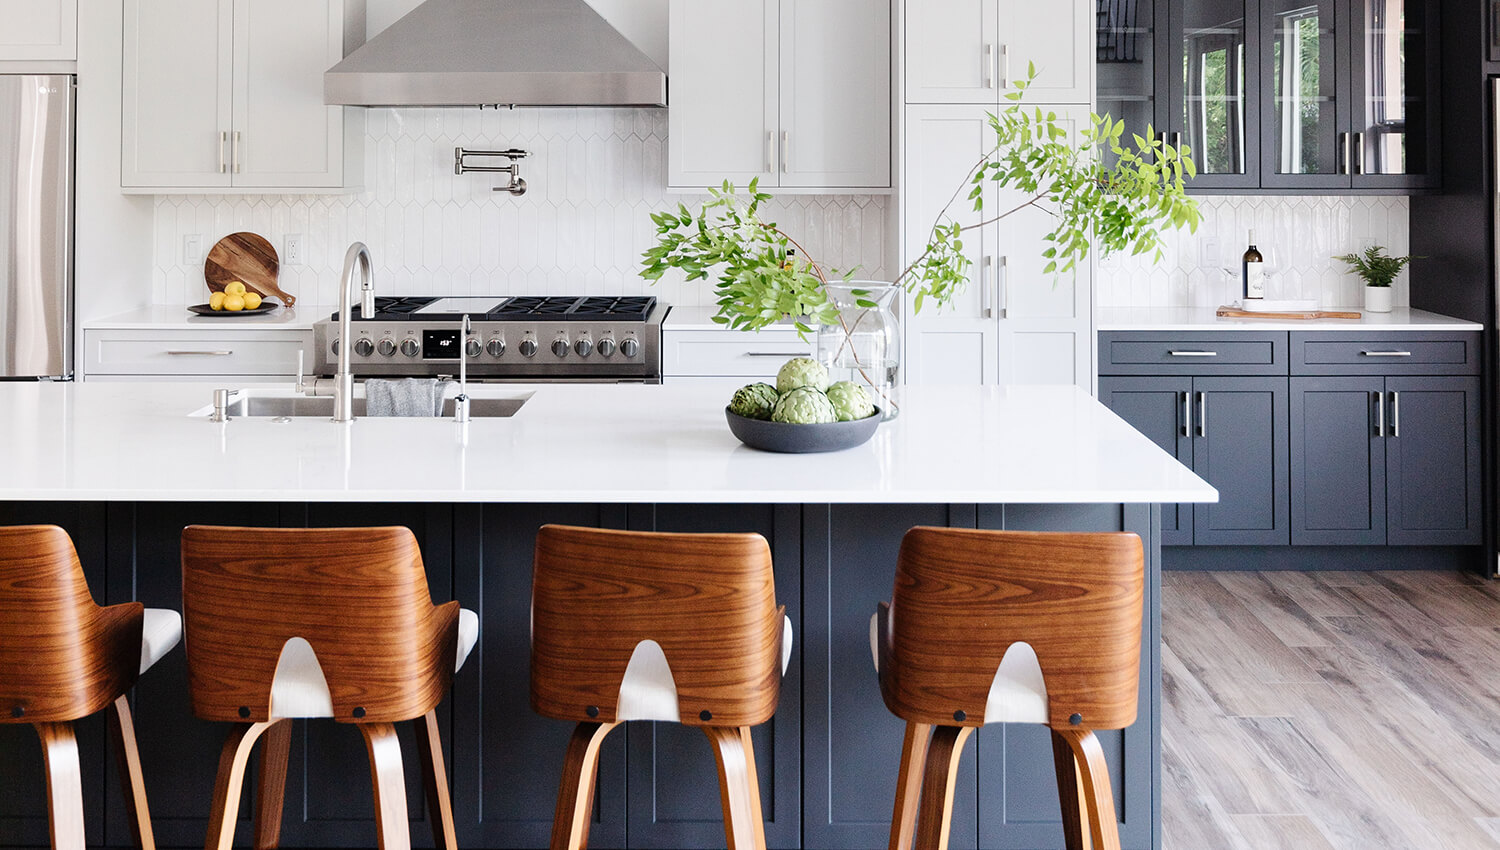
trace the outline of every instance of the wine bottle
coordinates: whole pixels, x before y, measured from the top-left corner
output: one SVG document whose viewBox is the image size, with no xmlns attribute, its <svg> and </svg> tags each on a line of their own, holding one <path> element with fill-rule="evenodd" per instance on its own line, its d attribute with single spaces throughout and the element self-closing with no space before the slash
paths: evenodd
<svg viewBox="0 0 1500 850">
<path fill-rule="evenodd" d="M 1248 233 L 1248 246 L 1242 257 L 1242 268 L 1243 298 L 1248 299 L 1263 299 L 1265 295 L 1265 283 L 1263 257 L 1256 247 L 1254 231 L 1252 228 Z"/>
</svg>

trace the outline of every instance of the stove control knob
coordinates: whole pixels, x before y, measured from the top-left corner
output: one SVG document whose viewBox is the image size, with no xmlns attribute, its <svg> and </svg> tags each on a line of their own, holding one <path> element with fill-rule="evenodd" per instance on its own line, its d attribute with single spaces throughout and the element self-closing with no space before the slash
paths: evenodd
<svg viewBox="0 0 1500 850">
<path fill-rule="evenodd" d="M 616 348 L 616 344 L 613 338 L 607 336 L 601 338 L 597 345 L 597 349 L 600 356 L 609 357 L 613 354 Z"/>
<path fill-rule="evenodd" d="M 377 344 L 377 349 L 382 356 L 390 357 L 395 354 L 397 347 L 394 341 L 388 338 L 384 338 Z"/>
<path fill-rule="evenodd" d="M 482 350 L 482 346 L 479 340 L 471 338 L 465 342 L 465 353 L 467 357 L 471 358 L 479 356 Z"/>
<path fill-rule="evenodd" d="M 358 338 L 354 344 L 354 351 L 358 356 L 365 357 L 370 356 L 374 351 L 374 343 L 368 338 Z"/>
<path fill-rule="evenodd" d="M 333 338 L 331 345 L 331 351 L 335 356 L 339 354 L 341 346 L 339 338 Z"/>
<path fill-rule="evenodd" d="M 528 337 L 522 340 L 519 346 L 519 350 L 522 355 L 529 358 L 534 356 L 537 352 L 537 344 L 534 339 Z"/>
<path fill-rule="evenodd" d="M 577 340 L 574 345 L 575 352 L 581 357 L 588 357 L 593 348 L 592 342 L 586 337 Z"/>
<path fill-rule="evenodd" d="M 569 348 L 569 344 L 567 338 L 560 336 L 552 342 L 551 347 L 552 353 L 559 358 L 564 358 L 568 354 Z"/>
<path fill-rule="evenodd" d="M 405 355 L 409 357 L 415 357 L 419 354 L 420 348 L 417 342 L 414 338 L 408 337 L 400 345 L 400 351 Z"/>
<path fill-rule="evenodd" d="M 499 357 L 503 355 L 506 349 L 506 344 L 503 338 L 498 337 L 494 337 L 487 342 L 485 348 L 488 354 L 494 357 Z"/>
<path fill-rule="evenodd" d="M 627 358 L 634 358 L 639 354 L 640 348 L 639 342 L 633 338 L 627 338 L 620 342 L 619 347 L 620 353 Z"/>
</svg>

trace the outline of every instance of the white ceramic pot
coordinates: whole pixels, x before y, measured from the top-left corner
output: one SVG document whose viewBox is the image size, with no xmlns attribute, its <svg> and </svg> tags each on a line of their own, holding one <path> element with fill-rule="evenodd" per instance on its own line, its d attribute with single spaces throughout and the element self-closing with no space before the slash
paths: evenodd
<svg viewBox="0 0 1500 850">
<path fill-rule="evenodd" d="M 1392 297 L 1393 287 L 1387 286 L 1382 287 L 1366 285 L 1364 289 L 1364 308 L 1366 312 L 1389 313 L 1392 309 Z"/>
</svg>

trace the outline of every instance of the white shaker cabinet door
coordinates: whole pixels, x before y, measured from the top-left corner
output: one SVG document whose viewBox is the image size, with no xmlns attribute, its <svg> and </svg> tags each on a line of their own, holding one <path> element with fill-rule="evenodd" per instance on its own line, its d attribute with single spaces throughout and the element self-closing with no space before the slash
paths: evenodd
<svg viewBox="0 0 1500 850">
<path fill-rule="evenodd" d="M 1029 65 L 1034 63 L 1039 77 L 1027 91 L 1026 102 L 1089 104 L 1093 99 L 1095 4 L 1086 0 L 1001 0 L 999 6 L 997 62 L 998 86 L 1002 91 L 1027 75 Z"/>
<path fill-rule="evenodd" d="M 122 185 L 126 187 L 170 186 L 229 187 L 230 175 L 232 0 L 124 0 L 124 23 L 122 107 Z"/>
<path fill-rule="evenodd" d="M 323 104 L 322 73 L 343 58 L 342 3 L 309 2 L 305 0 L 236 0 L 234 19 L 233 129 L 231 139 L 231 166 L 233 184 L 242 187 L 335 187 L 343 184 L 343 108 Z"/>
<path fill-rule="evenodd" d="M 755 177 L 774 188 L 779 156 L 777 89 L 779 38 L 777 0 L 672 0 L 669 13 L 670 68 L 669 113 L 669 186 L 686 189 L 716 186 L 727 179 L 742 187 Z"/>
<path fill-rule="evenodd" d="M 999 103 L 999 85 L 998 0 L 907 0 L 905 8 L 905 102 L 910 103 Z M 1040 8 L 1050 8 L 1052 2 L 1031 1 Z"/>
<path fill-rule="evenodd" d="M 950 220 L 965 224 L 979 221 L 968 198 L 967 174 L 994 144 L 985 106 L 958 105 L 912 105 L 906 109 L 906 182 L 903 197 L 903 231 L 906 235 L 900 267 L 904 268 L 919 257 L 941 212 L 947 207 Z M 964 254 L 971 262 L 969 283 L 942 309 L 929 302 L 918 312 L 912 312 L 913 297 L 908 296 L 906 378 L 909 383 L 938 384 L 979 384 L 996 382 L 997 327 L 993 267 L 987 266 L 985 257 L 994 257 L 993 227 L 963 233 Z"/>
<path fill-rule="evenodd" d="M 784 0 L 781 5 L 779 184 L 783 187 L 811 187 L 888 188 L 891 184 L 891 5 L 889 0 Z"/>
<path fill-rule="evenodd" d="M 0 60 L 77 60 L 77 0 L 0 0 Z"/>
</svg>

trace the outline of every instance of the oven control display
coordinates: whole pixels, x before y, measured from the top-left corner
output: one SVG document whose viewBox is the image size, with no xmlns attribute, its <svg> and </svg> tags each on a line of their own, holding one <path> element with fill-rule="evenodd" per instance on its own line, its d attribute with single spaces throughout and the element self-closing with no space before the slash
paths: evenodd
<svg viewBox="0 0 1500 850">
<path fill-rule="evenodd" d="M 445 329 L 431 330 L 423 329 L 422 334 L 422 360 L 457 360 L 459 356 L 459 342 L 461 331 L 457 329 Z"/>
</svg>

